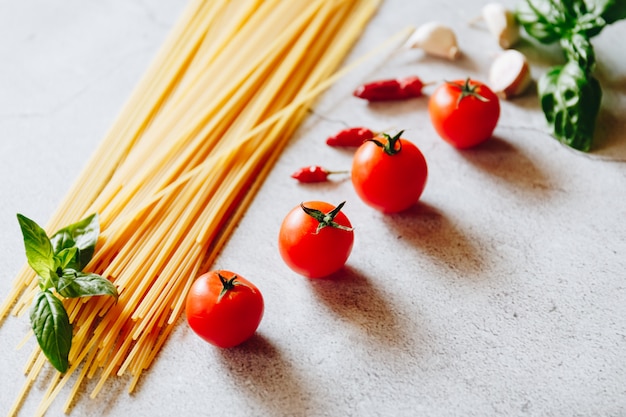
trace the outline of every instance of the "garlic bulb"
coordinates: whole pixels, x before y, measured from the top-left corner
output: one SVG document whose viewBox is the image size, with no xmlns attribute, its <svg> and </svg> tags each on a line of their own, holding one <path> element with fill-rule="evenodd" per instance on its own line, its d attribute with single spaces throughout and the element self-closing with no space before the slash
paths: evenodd
<svg viewBox="0 0 626 417">
<path fill-rule="evenodd" d="M 487 3 L 482 9 L 482 17 L 489 31 L 498 41 L 500 48 L 507 49 L 513 46 L 520 38 L 520 29 L 513 12 L 502 5 L 498 3 Z"/>
<path fill-rule="evenodd" d="M 441 57 L 453 60 L 457 58 L 460 54 L 456 36 L 451 28 L 438 22 L 428 22 L 418 27 L 413 33 L 406 43 L 406 46 L 410 48 L 420 48 L 426 53 L 430 55 Z"/>
</svg>

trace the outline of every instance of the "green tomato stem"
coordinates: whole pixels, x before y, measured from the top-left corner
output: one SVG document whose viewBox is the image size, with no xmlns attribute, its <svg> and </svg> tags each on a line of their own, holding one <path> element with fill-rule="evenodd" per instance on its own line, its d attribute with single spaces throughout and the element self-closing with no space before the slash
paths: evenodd
<svg viewBox="0 0 626 417">
<path fill-rule="evenodd" d="M 218 297 L 218 302 L 220 302 L 223 297 L 230 291 L 234 289 L 235 287 L 240 285 L 242 286 L 246 286 L 248 285 L 236 280 L 240 277 L 234 274 L 232 278 L 228 279 L 218 272 L 217 274 L 223 286 L 221 291 Z"/>
<path fill-rule="evenodd" d="M 387 140 L 387 142 L 383 144 L 383 143 L 375 139 L 371 139 L 369 140 L 378 146 L 382 148 L 385 153 L 391 156 L 397 154 L 402 150 L 402 146 L 401 137 L 404 131 L 404 129 L 392 137 L 384 132 L 383 135 Z"/>
<path fill-rule="evenodd" d="M 446 81 L 447 84 L 456 88 L 460 89 L 461 93 L 458 98 L 456 104 L 458 108 L 461 102 L 464 98 L 469 96 L 474 97 L 479 100 L 483 102 L 489 102 L 489 99 L 481 95 L 476 91 L 479 85 L 473 85 L 475 86 L 470 85 L 470 79 L 468 76 L 464 84 L 456 83 L 457 82 Z"/>
<path fill-rule="evenodd" d="M 303 211 L 307 214 L 312 217 L 319 222 L 316 232 L 317 233 L 325 227 L 331 227 L 347 231 L 352 231 L 353 228 L 342 225 L 333 220 L 345 204 L 345 200 L 332 210 L 327 213 L 325 213 L 319 210 L 306 207 L 302 202 L 300 205 Z"/>
</svg>

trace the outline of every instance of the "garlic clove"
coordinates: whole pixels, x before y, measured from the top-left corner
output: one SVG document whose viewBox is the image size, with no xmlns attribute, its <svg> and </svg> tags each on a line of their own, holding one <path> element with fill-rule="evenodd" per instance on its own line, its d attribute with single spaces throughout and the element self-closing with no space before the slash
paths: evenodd
<svg viewBox="0 0 626 417">
<path fill-rule="evenodd" d="M 456 59 L 460 54 L 456 36 L 451 28 L 438 22 L 433 21 L 424 24 L 418 27 L 407 41 L 405 45 L 410 48 L 420 48 L 426 53 L 430 55 L 446 58 L 452 60 Z"/>
<path fill-rule="evenodd" d="M 503 52 L 496 57 L 491 66 L 489 72 L 489 85 L 492 90 L 502 98 L 507 99 L 523 94 L 528 88 L 532 82 L 532 78 L 527 60 L 524 54 L 516 50 L 511 49 Z"/>
<path fill-rule="evenodd" d="M 520 38 L 520 28 L 513 12 L 502 5 L 498 3 L 487 3 L 482 9 L 482 17 L 489 31 L 498 41 L 501 48 L 506 49 L 511 48 Z"/>
</svg>

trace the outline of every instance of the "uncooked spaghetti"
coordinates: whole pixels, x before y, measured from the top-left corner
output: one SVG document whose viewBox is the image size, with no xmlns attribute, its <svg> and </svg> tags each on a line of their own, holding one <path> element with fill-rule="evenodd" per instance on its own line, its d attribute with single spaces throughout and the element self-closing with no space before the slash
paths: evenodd
<svg viewBox="0 0 626 417">
<path fill-rule="evenodd" d="M 110 297 L 64 300 L 74 331 L 68 372 L 54 375 L 37 411 L 43 415 L 68 382 L 73 382 L 66 405 L 66 413 L 86 378 L 99 378 L 90 396 L 96 397 L 111 375 L 132 374 L 131 392 L 144 369 L 148 368 L 173 328 L 190 285 L 204 266 L 211 263 L 294 131 L 298 128 L 314 98 L 343 74 L 335 72 L 377 8 L 380 0 L 192 0 L 92 157 L 45 228 L 51 232 L 95 212 L 100 214 L 101 233 L 94 257 L 85 269 L 109 278 L 119 290 L 117 303 Z M 0 307 L 0 320 L 11 312 L 19 316 L 27 310 L 37 289 L 37 277 L 26 266 L 15 279 L 11 292 Z M 31 385 L 45 367 L 45 356 L 37 347 L 26 366 L 26 381 L 9 415 L 16 414 Z"/>
</svg>

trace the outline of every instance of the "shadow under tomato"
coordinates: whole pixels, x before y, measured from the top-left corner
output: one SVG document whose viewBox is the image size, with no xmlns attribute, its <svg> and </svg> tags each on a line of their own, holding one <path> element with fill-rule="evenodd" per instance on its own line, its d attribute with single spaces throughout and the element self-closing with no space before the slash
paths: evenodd
<svg viewBox="0 0 626 417">
<path fill-rule="evenodd" d="M 528 157 L 514 145 L 498 137 L 494 136 L 476 147 L 460 151 L 462 156 L 473 165 L 486 173 L 496 181 L 508 187 L 513 194 L 518 194 L 522 198 L 535 197 L 546 198 L 554 188 L 550 183 L 550 178 Z"/>
<path fill-rule="evenodd" d="M 326 278 L 310 280 L 309 284 L 314 293 L 338 319 L 348 322 L 363 332 L 370 338 L 379 343 L 392 347 L 399 347 L 407 344 L 407 338 L 403 330 L 400 313 L 391 309 L 392 305 L 379 286 L 372 283 L 368 277 L 353 267 L 346 265 L 342 270 Z"/>
<path fill-rule="evenodd" d="M 257 404 L 265 408 L 266 412 L 258 413 L 264 415 L 297 415 L 306 409 L 309 401 L 306 387 L 301 384 L 305 379 L 294 375 L 292 367 L 282 356 L 280 351 L 270 340 L 256 332 L 250 339 L 238 346 L 227 349 L 219 349 L 219 355 L 224 367 L 228 368 L 226 374 L 232 379 L 239 393 L 248 395 Z"/>
<path fill-rule="evenodd" d="M 427 203 L 421 201 L 405 211 L 384 216 L 383 220 L 396 234 L 397 238 L 416 248 L 420 253 L 426 255 L 435 262 L 441 270 L 461 277 L 484 278 L 489 266 L 484 254 L 480 247 L 479 237 L 470 237 L 449 219 L 447 215 L 437 208 Z"/>
</svg>

